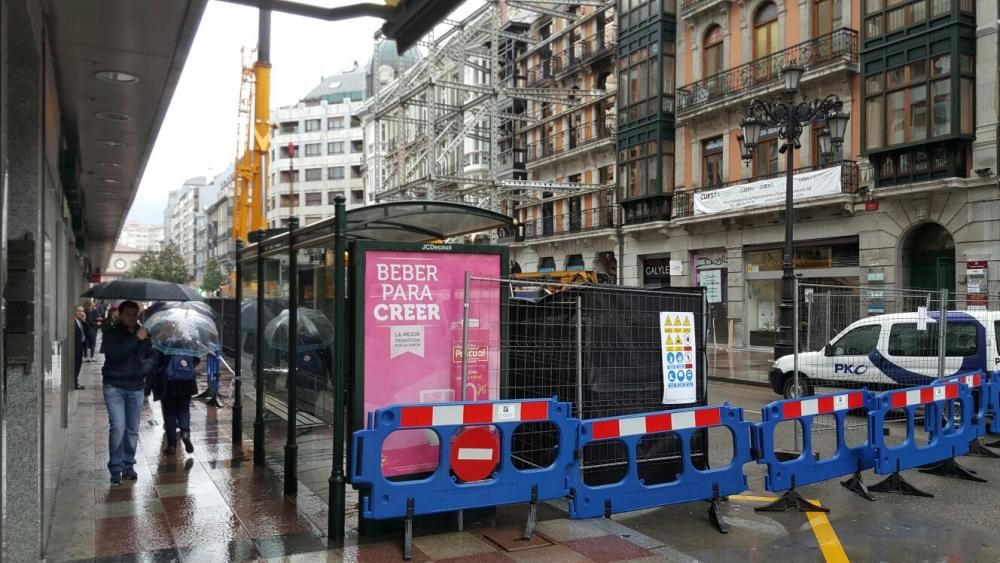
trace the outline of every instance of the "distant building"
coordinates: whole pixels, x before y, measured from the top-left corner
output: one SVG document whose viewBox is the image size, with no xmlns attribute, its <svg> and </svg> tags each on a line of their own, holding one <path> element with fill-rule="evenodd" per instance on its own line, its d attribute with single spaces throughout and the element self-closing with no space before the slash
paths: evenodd
<svg viewBox="0 0 1000 563">
<path fill-rule="evenodd" d="M 119 246 L 128 247 L 145 251 L 157 251 L 161 250 L 164 244 L 165 236 L 165 229 L 163 224 L 147 224 L 135 222 L 126 222 L 122 230 L 118 240 Z"/>
<path fill-rule="evenodd" d="M 112 253 L 109 263 L 108 269 L 102 274 L 101 281 L 105 282 L 123 278 L 139 258 L 146 253 L 146 250 L 127 245 L 119 241 Z"/>
<path fill-rule="evenodd" d="M 167 237 L 167 242 L 176 245 L 186 264 L 189 276 L 198 280 L 199 269 L 204 269 L 204 252 L 199 240 L 206 241 L 204 217 L 204 202 L 214 202 L 216 198 L 217 185 L 207 183 L 206 177 L 196 177 L 187 180 L 181 188 L 171 191 L 165 216 L 165 230 Z M 202 231 L 202 238 L 199 239 L 199 227 Z"/>
<path fill-rule="evenodd" d="M 273 122 L 270 189 L 266 209 L 267 222 L 272 227 L 286 226 L 291 215 L 297 216 L 301 226 L 333 216 L 335 195 L 343 194 L 349 208 L 365 204 L 365 192 L 362 168 L 364 147 L 363 132 L 358 114 L 365 96 L 365 71 L 357 67 L 350 71 L 326 77 L 296 105 L 279 108 L 271 113 Z"/>
<path fill-rule="evenodd" d="M 232 236 L 233 220 L 233 201 L 235 176 L 231 168 L 226 175 L 222 175 L 218 193 L 216 200 L 207 206 L 205 210 L 206 224 L 206 251 L 208 260 L 215 259 L 224 275 L 227 275 L 234 270 L 234 261 L 235 243 Z"/>
</svg>

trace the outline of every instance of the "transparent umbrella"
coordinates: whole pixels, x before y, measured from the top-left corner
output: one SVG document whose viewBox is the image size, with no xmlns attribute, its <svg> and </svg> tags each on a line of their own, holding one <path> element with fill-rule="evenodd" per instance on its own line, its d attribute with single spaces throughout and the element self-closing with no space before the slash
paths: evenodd
<svg viewBox="0 0 1000 563">
<path fill-rule="evenodd" d="M 170 308 L 156 313 L 149 318 L 145 325 L 149 332 L 152 343 L 155 348 L 168 355 L 179 355 L 202 356 L 214 352 L 219 346 L 219 336 L 215 321 L 211 318 L 197 311 L 183 308 Z"/>
<path fill-rule="evenodd" d="M 332 344 L 334 336 L 334 329 L 333 325 L 326 315 L 317 309 L 305 308 L 299 308 L 297 317 L 298 351 L 317 350 L 327 348 Z M 264 332 L 264 340 L 267 345 L 284 351 L 288 351 L 288 337 L 289 309 L 284 309 L 266 325 Z"/>
</svg>

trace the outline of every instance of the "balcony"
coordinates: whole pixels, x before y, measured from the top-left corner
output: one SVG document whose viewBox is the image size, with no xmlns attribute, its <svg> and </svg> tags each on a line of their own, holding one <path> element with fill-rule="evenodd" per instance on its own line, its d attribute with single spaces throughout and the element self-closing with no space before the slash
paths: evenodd
<svg viewBox="0 0 1000 563">
<path fill-rule="evenodd" d="M 560 62 L 555 56 L 551 56 L 544 57 L 542 61 L 535 65 L 528 68 L 525 75 L 526 87 L 537 87 L 542 85 L 548 81 L 553 79 L 555 75 L 555 69 L 561 66 Z"/>
<path fill-rule="evenodd" d="M 561 132 L 554 137 L 545 138 L 539 141 L 527 145 L 527 164 L 529 168 L 541 165 L 586 147 L 591 147 L 603 142 L 612 142 L 615 138 L 615 119 L 610 116 L 602 120 L 585 123 Z"/>
<path fill-rule="evenodd" d="M 526 220 L 524 224 L 525 241 L 531 241 L 559 236 L 592 234 L 607 229 L 615 229 L 620 223 L 621 212 L 619 208 L 611 206 L 586 209 L 574 212 L 540 217 Z M 513 242 L 513 236 L 507 236 L 500 238 L 504 242 Z"/>
<path fill-rule="evenodd" d="M 554 73 L 558 76 L 570 72 L 603 56 L 615 53 L 617 46 L 617 35 L 607 30 L 603 30 L 588 37 L 578 40 L 568 48 L 557 53 L 552 57 Z"/>
<path fill-rule="evenodd" d="M 673 208 L 672 217 L 676 219 L 699 216 L 712 217 L 712 215 L 696 215 L 694 209 L 694 195 L 698 193 L 743 185 L 762 180 L 773 178 L 784 177 L 785 172 L 781 171 L 774 174 L 736 180 L 717 185 L 686 190 L 679 188 L 673 195 Z M 845 194 L 852 194 L 857 192 L 859 183 L 859 176 L 857 163 L 853 161 L 841 161 L 833 164 L 798 168 L 793 171 L 796 175 L 803 173 L 816 171 L 834 166 L 841 166 L 841 192 Z"/>
<path fill-rule="evenodd" d="M 804 65 L 807 71 L 802 80 L 807 81 L 822 69 L 835 70 L 836 65 L 845 65 L 851 70 L 857 70 L 858 54 L 858 32 L 848 28 L 842 28 L 833 32 L 687 85 L 676 90 L 676 113 L 678 122 L 699 112 L 707 112 L 714 108 L 724 107 L 738 100 L 781 88 L 780 70 L 790 64 Z"/>
<path fill-rule="evenodd" d="M 673 194 L 656 194 L 624 201 L 622 203 L 625 225 L 631 225 L 654 222 L 669 221 L 671 217 L 671 205 Z"/>
<path fill-rule="evenodd" d="M 714 6 L 724 5 L 728 6 L 732 0 L 683 0 L 678 3 L 680 16 L 686 18 L 691 17 L 699 13 L 706 11 Z"/>
</svg>

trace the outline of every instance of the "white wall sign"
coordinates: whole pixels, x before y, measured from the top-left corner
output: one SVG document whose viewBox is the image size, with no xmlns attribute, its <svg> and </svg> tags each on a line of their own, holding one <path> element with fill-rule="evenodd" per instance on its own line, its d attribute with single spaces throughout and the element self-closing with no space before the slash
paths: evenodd
<svg viewBox="0 0 1000 563">
<path fill-rule="evenodd" d="M 758 206 L 775 204 L 783 202 L 785 197 L 785 178 L 781 177 L 754 182 L 721 189 L 698 192 L 694 194 L 694 206 L 695 214 L 711 214 Z M 841 167 L 837 166 L 821 170 L 795 175 L 793 180 L 794 199 L 799 200 L 842 193 L 841 180 Z"/>
<path fill-rule="evenodd" d="M 711 304 L 721 303 L 723 294 L 722 281 L 722 270 L 715 269 L 711 270 L 703 270 L 698 272 L 698 276 L 699 286 L 704 287 L 707 301 Z"/>
<path fill-rule="evenodd" d="M 671 259 L 669 263 L 669 271 L 671 276 L 679 276 L 683 275 L 683 264 L 681 260 Z"/>
<path fill-rule="evenodd" d="M 664 384 L 663 404 L 688 404 L 696 402 L 698 381 L 694 314 L 689 312 L 660 312 L 659 324 Z"/>
</svg>

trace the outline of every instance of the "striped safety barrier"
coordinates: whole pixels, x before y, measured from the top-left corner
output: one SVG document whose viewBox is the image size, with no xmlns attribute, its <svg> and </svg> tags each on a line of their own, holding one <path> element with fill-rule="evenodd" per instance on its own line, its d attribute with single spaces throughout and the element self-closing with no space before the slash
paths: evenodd
<svg viewBox="0 0 1000 563">
<path fill-rule="evenodd" d="M 758 463 L 766 465 L 765 488 L 770 491 L 781 491 L 792 490 L 796 487 L 854 474 L 857 480 L 845 482 L 845 486 L 867 498 L 871 498 L 858 476 L 860 472 L 872 468 L 874 464 L 872 450 L 867 440 L 860 445 L 848 446 L 846 434 L 848 417 L 853 413 L 870 410 L 875 394 L 862 390 L 807 398 L 775 401 L 766 406 L 761 412 L 762 422 L 754 427 L 754 449 Z M 800 456 L 791 460 L 783 460 L 775 445 L 775 432 L 784 421 L 800 421 L 803 432 L 803 448 Z M 835 418 L 836 451 L 830 458 L 820 460 L 814 455 L 813 438 L 813 427 L 818 416 L 831 415 Z"/>
<path fill-rule="evenodd" d="M 713 500 L 747 490 L 747 480 L 743 472 L 743 465 L 753 460 L 750 451 L 750 423 L 743 421 L 743 409 L 721 405 L 674 411 L 588 420 L 579 423 L 578 448 L 583 449 L 592 443 L 610 440 L 619 440 L 624 443 L 627 454 L 627 469 L 623 478 L 612 484 L 588 485 L 584 469 L 578 465 L 570 476 L 572 496 L 568 507 L 572 518 L 589 518 L 642 509 L 701 500 Z M 643 438 L 667 432 L 674 433 L 676 447 L 670 451 L 676 452 L 679 471 L 674 481 L 652 484 L 645 483 L 639 473 L 638 446 Z M 729 465 L 715 469 L 699 469 L 694 466 L 692 455 L 692 436 L 697 432 L 705 432 L 709 427 L 727 427 L 733 435 L 733 456 Z"/>
</svg>

